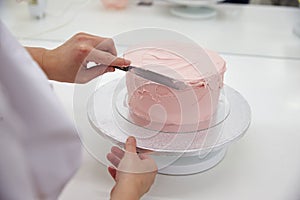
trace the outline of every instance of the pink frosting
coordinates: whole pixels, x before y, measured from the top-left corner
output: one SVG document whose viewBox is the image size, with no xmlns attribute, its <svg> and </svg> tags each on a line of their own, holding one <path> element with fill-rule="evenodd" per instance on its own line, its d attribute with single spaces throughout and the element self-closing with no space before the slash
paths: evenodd
<svg viewBox="0 0 300 200">
<path fill-rule="evenodd" d="M 168 87 L 142 78 L 130 72 L 126 74 L 126 82 L 128 94 L 128 103 L 131 117 L 135 124 L 148 128 L 168 132 L 178 132 L 193 131 L 209 127 L 211 119 L 217 108 L 220 91 L 223 85 L 223 78 L 226 67 L 225 61 L 216 53 L 212 51 L 206 50 L 207 55 L 211 60 L 213 64 L 212 69 L 206 70 L 202 70 L 184 59 L 178 55 L 164 50 L 147 48 L 129 52 L 125 54 L 125 58 L 131 60 L 133 66 L 146 68 L 151 65 L 151 70 L 158 72 L 165 75 L 177 78 L 184 81 L 189 87 L 183 90 L 176 90 Z"/>
<path fill-rule="evenodd" d="M 109 9 L 114 9 L 118 10 L 123 9 L 127 6 L 128 2 L 128 0 L 101 0 L 104 6 Z"/>
</svg>

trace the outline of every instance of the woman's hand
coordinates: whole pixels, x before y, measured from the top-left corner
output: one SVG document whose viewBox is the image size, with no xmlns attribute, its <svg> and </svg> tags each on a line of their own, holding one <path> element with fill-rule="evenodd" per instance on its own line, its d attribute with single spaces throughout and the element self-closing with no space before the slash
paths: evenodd
<svg viewBox="0 0 300 200">
<path fill-rule="evenodd" d="M 40 66 L 47 75 L 49 79 L 65 82 L 85 83 L 102 74 L 114 71 L 114 68 L 109 66 L 126 66 L 130 64 L 130 61 L 116 57 L 117 55 L 116 49 L 112 39 L 104 38 L 84 33 L 78 33 L 56 49 L 50 50 L 39 48 L 35 48 L 27 47 L 27 49 L 33 58 L 33 59 L 37 61 Z M 90 62 L 94 62 L 97 66 L 88 69 L 86 65 Z"/>
<path fill-rule="evenodd" d="M 125 152 L 117 147 L 112 147 L 111 152 L 107 156 L 108 160 L 115 166 L 113 167 L 109 167 L 108 170 L 110 174 L 116 182 L 116 183 L 111 192 L 111 200 L 117 199 L 130 200 L 135 200 L 139 199 L 147 192 L 148 192 L 155 179 L 157 172 L 157 167 L 153 159 L 144 154 L 138 155 L 136 151 L 136 141 L 134 137 L 129 137 L 126 142 L 125 147 Z"/>
</svg>

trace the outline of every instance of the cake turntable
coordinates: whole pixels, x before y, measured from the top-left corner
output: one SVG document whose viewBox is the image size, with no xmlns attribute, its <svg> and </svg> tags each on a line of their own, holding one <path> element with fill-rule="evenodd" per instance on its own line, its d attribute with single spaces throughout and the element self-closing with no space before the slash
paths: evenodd
<svg viewBox="0 0 300 200">
<path fill-rule="evenodd" d="M 184 18 L 193 19 L 206 19 L 214 17 L 217 15 L 217 11 L 214 7 L 215 4 L 221 1 L 222 0 L 166 0 L 174 5 L 174 7 L 170 10 L 173 15 Z"/>
<path fill-rule="evenodd" d="M 205 128 L 195 131 L 179 132 L 165 132 L 136 125 L 131 118 L 127 103 L 127 93 L 125 76 L 115 80 L 111 81 L 100 87 L 90 96 L 87 105 L 87 111 L 88 119 L 90 124 L 96 132 L 116 145 L 122 147 L 128 136 L 135 136 L 137 140 L 137 146 L 140 151 L 146 150 L 150 150 L 151 157 L 156 161 L 159 173 L 171 175 L 187 175 L 202 172 L 211 168 L 218 164 L 225 156 L 227 147 L 235 141 L 242 137 L 250 125 L 251 117 L 251 113 L 250 108 L 247 102 L 237 91 L 226 85 L 222 88 L 219 100 L 218 109 L 212 118 L 209 128 Z"/>
</svg>

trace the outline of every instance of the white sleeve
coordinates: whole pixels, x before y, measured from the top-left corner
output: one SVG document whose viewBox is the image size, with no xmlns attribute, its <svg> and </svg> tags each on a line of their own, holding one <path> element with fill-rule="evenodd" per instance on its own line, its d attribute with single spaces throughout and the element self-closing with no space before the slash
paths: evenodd
<svg viewBox="0 0 300 200">
<path fill-rule="evenodd" d="M 73 124 L 68 118 L 50 86 L 46 76 L 43 72 L 31 58 L 25 49 L 13 38 L 0 20 L 0 85 L 2 88 L 2 95 L 0 92 L 0 106 L 7 98 L 8 105 L 0 107 L 0 128 L 1 132 L 0 157 L 0 199 L 26 199 L 24 195 L 28 195 L 29 199 L 32 194 L 35 199 L 56 199 L 62 190 L 64 186 L 79 166 L 81 156 L 80 141 Z M 3 109 L 8 107 L 12 109 Z"/>
<path fill-rule="evenodd" d="M 22 147 L 21 143 L 14 134 L 22 129 L 22 123 L 15 114 L 5 96 L 3 89 L 0 83 L 0 126 L 1 130 L 0 147 L 0 199 L 34 199 L 34 195 L 30 176 L 26 160 Z M 12 188 L 23 188 L 20 190 L 16 191 Z"/>
</svg>

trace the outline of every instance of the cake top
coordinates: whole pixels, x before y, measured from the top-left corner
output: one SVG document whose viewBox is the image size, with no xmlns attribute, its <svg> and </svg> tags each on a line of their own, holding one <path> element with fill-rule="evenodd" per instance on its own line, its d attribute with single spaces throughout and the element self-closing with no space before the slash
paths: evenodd
<svg viewBox="0 0 300 200">
<path fill-rule="evenodd" d="M 188 54 L 184 55 L 179 55 L 179 53 L 169 50 L 157 48 L 150 48 L 142 48 L 133 50 L 126 53 L 124 55 L 125 58 L 131 60 L 133 66 L 145 68 L 167 76 L 181 80 L 190 81 L 195 81 L 204 79 L 214 75 L 223 73 L 226 69 L 226 65 L 224 60 L 216 53 L 212 51 L 206 50 L 195 52 L 190 53 L 192 51 L 185 51 L 182 48 L 181 51 L 188 52 Z"/>
</svg>

